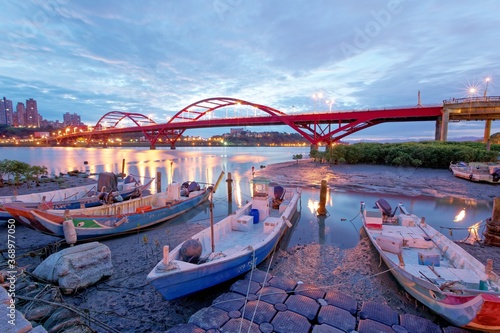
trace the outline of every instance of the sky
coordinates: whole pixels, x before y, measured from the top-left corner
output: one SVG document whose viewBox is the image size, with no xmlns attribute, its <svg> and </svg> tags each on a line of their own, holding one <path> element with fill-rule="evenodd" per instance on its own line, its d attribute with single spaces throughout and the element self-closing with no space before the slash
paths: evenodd
<svg viewBox="0 0 500 333">
<path fill-rule="evenodd" d="M 189 104 L 211 97 L 231 97 L 269 106 L 287 113 L 339 110 L 356 110 L 417 105 L 420 90 L 422 105 L 441 105 L 444 99 L 469 97 L 469 87 L 477 87 L 477 95 L 500 96 L 500 57 L 498 0 L 475 2 L 462 0 L 422 1 L 400 0 L 358 0 L 354 1 L 324 0 L 252 0 L 163 1 L 149 0 L 83 0 L 0 0 L 0 94 L 16 104 L 30 98 L 37 99 L 39 113 L 47 120 L 61 120 L 65 112 L 78 113 L 85 124 L 94 125 L 105 114 L 112 111 L 136 112 L 149 116 L 157 123 L 163 123 Z M 345 138 L 349 140 L 434 139 L 435 122 L 378 124 Z M 483 137 L 484 121 L 450 123 L 448 138 Z M 187 130 L 184 135 L 209 136 L 229 131 L 225 129 Z M 247 128 L 253 131 L 273 130 L 292 132 L 287 126 Z M 491 133 L 500 132 L 500 121 L 493 121 Z M 213 115 L 224 117 L 225 110 Z"/>
</svg>

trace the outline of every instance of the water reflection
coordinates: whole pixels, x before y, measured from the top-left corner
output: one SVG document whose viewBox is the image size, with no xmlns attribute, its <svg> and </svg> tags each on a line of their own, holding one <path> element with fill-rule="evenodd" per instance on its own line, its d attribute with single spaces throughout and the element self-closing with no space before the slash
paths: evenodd
<svg viewBox="0 0 500 333">
<path fill-rule="evenodd" d="M 219 220 L 247 202 L 251 195 L 252 168 L 258 170 L 261 165 L 291 161 L 294 154 L 301 153 L 307 157 L 308 148 L 268 148 L 264 147 L 240 148 L 223 147 L 181 148 L 174 151 L 165 149 L 149 150 L 143 148 L 131 149 L 110 149 L 36 148 L 18 147 L 14 148 L 1 148 L 2 155 L 14 159 L 35 165 L 45 165 L 50 172 L 58 173 L 76 169 L 84 171 L 87 167 L 93 174 L 105 171 L 121 173 L 122 161 L 125 160 L 125 173 L 148 178 L 156 178 L 159 173 L 161 177 L 161 190 L 164 191 L 169 183 L 193 180 L 205 183 L 214 183 L 223 170 L 226 174 L 214 196 L 214 211 L 215 221 Z M 352 248 L 357 245 L 362 227 L 359 211 L 361 201 L 366 202 L 368 208 L 372 207 L 377 199 L 384 198 L 394 207 L 401 201 L 410 212 L 425 218 L 430 224 L 453 240 L 464 239 L 470 235 L 481 236 L 485 224 L 477 223 L 491 216 L 492 206 L 491 202 L 450 198 L 408 197 L 402 195 L 370 194 L 343 192 L 331 189 L 327 191 L 326 209 L 328 214 L 319 218 L 316 213 L 319 203 L 320 189 L 305 187 L 302 192 L 302 210 L 299 221 L 287 237 L 287 245 L 291 247 L 301 244 L 317 243 L 342 248 Z M 205 209 L 199 211 L 192 220 L 185 219 L 183 223 L 197 223 L 209 226 L 209 210 Z M 228 203 L 226 178 L 231 171 L 233 201 Z M 462 220 L 453 222 L 457 216 Z M 152 191 L 157 188 L 153 184 Z"/>
<path fill-rule="evenodd" d="M 465 217 L 466 213 L 465 208 L 463 209 L 455 216 L 454 221 L 455 222 L 461 222 Z"/>
</svg>

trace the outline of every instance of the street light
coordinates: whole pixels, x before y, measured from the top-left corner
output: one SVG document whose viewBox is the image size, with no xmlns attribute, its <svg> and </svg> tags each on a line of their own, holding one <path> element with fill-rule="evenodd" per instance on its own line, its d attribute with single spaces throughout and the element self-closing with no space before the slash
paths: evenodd
<svg viewBox="0 0 500 333">
<path fill-rule="evenodd" d="M 334 99 L 330 100 L 327 100 L 325 101 L 328 106 L 329 104 L 329 112 L 331 112 L 332 103 L 333 105 L 335 101 Z"/>
<path fill-rule="evenodd" d="M 319 99 L 320 101 L 323 97 L 323 93 L 321 92 L 317 92 L 312 95 L 312 97 L 314 101 L 315 110 L 316 112 L 316 109 L 319 103 Z"/>
<path fill-rule="evenodd" d="M 484 97 L 488 96 L 487 95 L 487 93 L 488 85 L 491 79 L 492 78 L 488 77 L 484 80 L 486 81 L 486 86 L 484 92 Z"/>
</svg>

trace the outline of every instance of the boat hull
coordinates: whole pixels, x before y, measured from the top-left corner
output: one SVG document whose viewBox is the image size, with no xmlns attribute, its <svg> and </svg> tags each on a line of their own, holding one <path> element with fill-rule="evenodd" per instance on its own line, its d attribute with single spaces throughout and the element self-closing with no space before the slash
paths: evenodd
<svg viewBox="0 0 500 333">
<path fill-rule="evenodd" d="M 171 300 L 186 296 L 217 285 L 237 277 L 251 270 L 254 264 L 257 265 L 264 261 L 274 249 L 279 239 L 278 234 L 265 245 L 254 250 L 255 252 L 248 250 L 243 253 L 239 256 L 230 260 L 221 260 L 212 265 L 206 265 L 196 269 L 180 272 L 171 276 L 168 283 L 160 279 L 151 280 L 150 284 L 167 300 Z"/>
<path fill-rule="evenodd" d="M 450 164 L 449 168 L 453 175 L 459 178 L 462 178 L 470 181 L 494 184 L 500 184 L 500 164 L 482 163 L 471 163 L 467 164 L 463 163 L 459 163 L 455 164 Z"/>
<path fill-rule="evenodd" d="M 133 213 L 125 214 L 103 215 L 79 215 L 74 214 L 69 217 L 73 222 L 77 236 L 77 241 L 99 239 L 134 232 L 174 218 L 186 212 L 207 200 L 211 190 L 207 189 L 202 191 L 196 196 L 192 196 L 175 204 L 156 208 L 147 207 L 149 208 Z M 39 224 L 50 234 L 60 237 L 64 237 L 63 222 L 69 218 L 37 210 L 32 210 L 31 213 Z"/>
<path fill-rule="evenodd" d="M 456 326 L 492 332 L 500 332 L 500 293 L 498 289 L 498 276 L 492 272 L 489 276 L 482 264 L 460 247 L 430 226 L 422 223 L 418 217 L 408 214 L 400 214 L 399 221 L 415 220 L 415 225 L 410 229 L 400 225 L 396 226 L 388 226 L 384 224 L 377 228 L 371 227 L 369 221 L 372 217 L 362 214 L 364 228 L 372 244 L 379 253 L 382 259 L 398 282 L 407 292 L 431 310 Z M 402 242 L 405 246 L 399 245 L 391 248 L 382 241 L 388 239 L 396 243 L 396 239 L 404 238 L 406 230 L 412 230 L 411 239 L 416 245 Z M 429 261 L 432 257 L 424 257 L 425 252 L 433 255 L 438 252 L 442 261 Z M 489 282 L 497 289 L 487 290 L 481 290 L 480 284 Z M 473 287 L 453 287 L 458 280 L 460 284 L 476 285 Z M 422 251 L 411 247 L 421 245 Z M 410 256 L 416 257 L 418 252 L 419 258 L 418 262 Z M 422 243 L 414 241 L 422 236 Z M 423 249 L 427 245 L 427 249 Z"/>
<path fill-rule="evenodd" d="M 147 281 L 167 300 L 183 297 L 214 286 L 237 277 L 251 270 L 257 265 L 265 260 L 273 251 L 289 226 L 292 218 L 297 210 L 300 193 L 298 191 L 292 194 L 286 202 L 286 209 L 282 208 L 280 213 L 266 218 L 256 224 L 252 222 L 242 228 L 234 225 L 242 221 L 250 221 L 254 219 L 249 215 L 252 207 L 252 202 L 248 203 L 233 214 L 214 224 L 213 229 L 208 228 L 191 237 L 190 240 L 199 240 L 206 254 L 216 255 L 216 259 L 195 263 L 186 262 L 179 256 L 184 242 L 171 251 L 168 257 L 169 264 L 165 265 L 163 261 L 159 262 L 147 276 Z M 210 250 L 211 245 L 215 252 Z"/>
</svg>

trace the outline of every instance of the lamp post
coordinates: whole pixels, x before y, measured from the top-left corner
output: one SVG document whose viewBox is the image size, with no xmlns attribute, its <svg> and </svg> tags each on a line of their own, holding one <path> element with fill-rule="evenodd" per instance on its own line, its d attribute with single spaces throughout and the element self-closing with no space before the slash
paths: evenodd
<svg viewBox="0 0 500 333">
<path fill-rule="evenodd" d="M 314 109 L 315 113 L 317 110 L 318 104 L 319 106 L 319 102 L 323 97 L 323 93 L 321 92 L 316 92 L 318 93 L 314 93 L 312 97 L 314 101 L 315 111 Z"/>
<path fill-rule="evenodd" d="M 487 95 L 487 93 L 488 85 L 491 79 L 488 77 L 484 80 L 486 81 L 486 86 L 484 92 L 484 97 L 488 96 Z"/>
<path fill-rule="evenodd" d="M 331 112 L 332 103 L 333 105 L 335 101 L 334 99 L 330 100 L 327 100 L 325 101 L 328 106 L 329 104 L 329 112 Z"/>
</svg>

